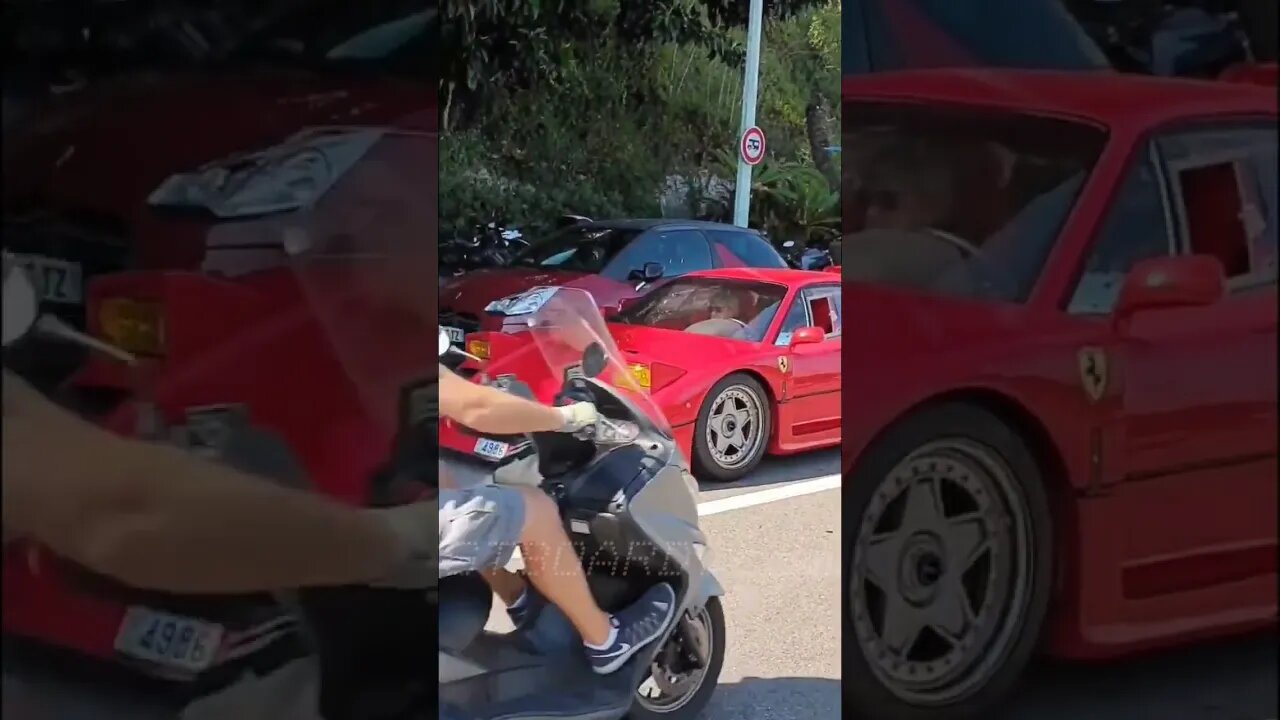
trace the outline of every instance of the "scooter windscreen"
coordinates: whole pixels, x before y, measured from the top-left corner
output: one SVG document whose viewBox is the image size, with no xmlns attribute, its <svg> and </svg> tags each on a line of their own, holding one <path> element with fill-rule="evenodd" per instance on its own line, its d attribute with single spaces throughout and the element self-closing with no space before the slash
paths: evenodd
<svg viewBox="0 0 1280 720">
<path fill-rule="evenodd" d="M 595 403 L 601 418 L 592 441 L 602 444 L 626 440 L 626 428 L 614 421 L 634 423 L 644 432 L 671 438 L 672 432 L 670 424 L 659 406 L 644 389 L 647 367 L 629 362 L 617 346 L 593 297 L 584 289 L 560 287 L 538 287 L 516 296 L 505 299 L 494 309 L 525 330 L 511 335 L 509 355 L 493 358 L 488 365 L 488 374 L 493 378 L 507 377 L 531 387 L 536 399 L 556 402 L 589 401 Z"/>
</svg>

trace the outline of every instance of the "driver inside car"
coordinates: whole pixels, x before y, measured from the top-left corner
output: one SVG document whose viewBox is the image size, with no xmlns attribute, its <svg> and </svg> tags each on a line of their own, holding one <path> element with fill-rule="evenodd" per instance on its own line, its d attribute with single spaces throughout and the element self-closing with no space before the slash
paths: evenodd
<svg viewBox="0 0 1280 720">
<path fill-rule="evenodd" d="M 664 582 L 653 587 L 631 606 L 611 615 L 596 604 L 579 559 L 563 527 L 559 510 L 554 501 L 539 489 L 498 485 L 458 488 L 441 467 L 439 517 L 440 577 L 478 571 L 506 605 L 517 630 L 530 627 L 547 601 L 558 607 L 580 634 L 589 663 L 596 674 L 609 674 L 621 668 L 635 653 L 660 637 L 671 623 L 677 610 L 674 588 Z M 442 364 L 439 368 L 439 414 L 482 434 L 510 434 L 544 432 L 576 432 L 596 423 L 599 416 L 593 404 L 580 402 L 558 407 L 547 406 L 459 377 Z M 519 546 L 528 580 L 503 569 Z M 441 356 L 448 350 L 447 341 L 441 340 Z"/>
<path fill-rule="evenodd" d="M 720 288 L 715 291 L 708 302 L 709 318 L 693 323 L 685 328 L 686 332 L 724 337 L 738 337 L 746 325 L 738 318 L 741 310 L 739 299 L 734 292 L 726 288 Z"/>
</svg>

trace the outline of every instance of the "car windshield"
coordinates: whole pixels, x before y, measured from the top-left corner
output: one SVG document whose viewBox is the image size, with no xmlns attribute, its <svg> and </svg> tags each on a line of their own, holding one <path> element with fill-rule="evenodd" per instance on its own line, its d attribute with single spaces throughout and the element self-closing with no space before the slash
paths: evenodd
<svg viewBox="0 0 1280 720">
<path fill-rule="evenodd" d="M 596 274 L 602 272 L 606 265 L 640 234 L 641 230 L 580 225 L 564 229 L 532 244 L 514 257 L 513 264 L 527 266 L 550 268 Z"/>
<path fill-rule="evenodd" d="M 1026 301 L 1051 250 L 1106 140 L 1106 132 L 1094 126 L 1004 111 L 949 108 L 929 105 L 849 102 L 845 104 L 844 222 L 847 230 L 840 247 L 844 280 L 889 284 L 940 294 L 1014 302 Z"/>
<path fill-rule="evenodd" d="M 788 291 L 785 286 L 762 281 L 699 277 L 686 277 L 660 286 L 615 316 L 614 322 L 654 327 L 756 342 L 764 341 L 770 325 Z"/>
<path fill-rule="evenodd" d="M 251 61 L 262 60 L 326 67 L 372 64 L 379 67 L 409 65 L 414 61 L 427 62 L 427 39 L 435 11 L 425 9 L 421 0 L 376 0 L 372 2 L 304 2 L 291 5 L 253 33 L 231 53 L 231 58 Z"/>
</svg>

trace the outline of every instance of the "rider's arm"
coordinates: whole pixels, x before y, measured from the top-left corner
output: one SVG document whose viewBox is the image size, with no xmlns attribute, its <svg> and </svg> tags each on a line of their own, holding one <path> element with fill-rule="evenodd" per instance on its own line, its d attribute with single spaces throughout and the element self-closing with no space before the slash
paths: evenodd
<svg viewBox="0 0 1280 720">
<path fill-rule="evenodd" d="M 441 415 L 482 433 L 501 434 L 513 434 L 533 432 L 554 432 L 566 426 L 567 418 L 561 409 L 540 404 L 491 387 L 470 382 L 457 375 L 441 364 L 439 370 L 439 411 Z"/>
<path fill-rule="evenodd" d="M 5 535 L 31 538 L 94 571 L 138 587 L 176 592 L 229 593 L 364 582 L 379 579 L 404 559 L 409 551 L 380 514 L 343 506 L 316 495 L 290 490 L 198 458 L 174 447 L 144 443 L 115 436 L 54 405 L 21 380 L 4 371 L 3 524 Z"/>
</svg>

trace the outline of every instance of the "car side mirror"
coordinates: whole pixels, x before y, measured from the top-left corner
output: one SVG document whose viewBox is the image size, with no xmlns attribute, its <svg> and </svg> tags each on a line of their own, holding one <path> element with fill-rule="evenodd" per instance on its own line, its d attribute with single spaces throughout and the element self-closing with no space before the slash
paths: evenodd
<svg viewBox="0 0 1280 720">
<path fill-rule="evenodd" d="M 794 348 L 801 345 L 817 344 L 822 342 L 826 339 L 826 334 L 824 330 L 815 326 L 809 326 L 800 328 L 793 332 L 790 341 L 790 347 Z"/>
<path fill-rule="evenodd" d="M 630 279 L 651 283 L 662 278 L 664 274 L 664 269 L 663 264 L 651 261 L 645 263 L 641 268 L 632 270 L 630 274 Z"/>
<path fill-rule="evenodd" d="M 1208 306 L 1225 296 L 1225 274 L 1221 263 L 1216 257 L 1205 255 L 1185 255 L 1156 258 L 1139 261 L 1126 276 L 1121 289 L 1114 315 L 1117 320 L 1125 320 L 1142 311 L 1165 308 Z"/>
</svg>

